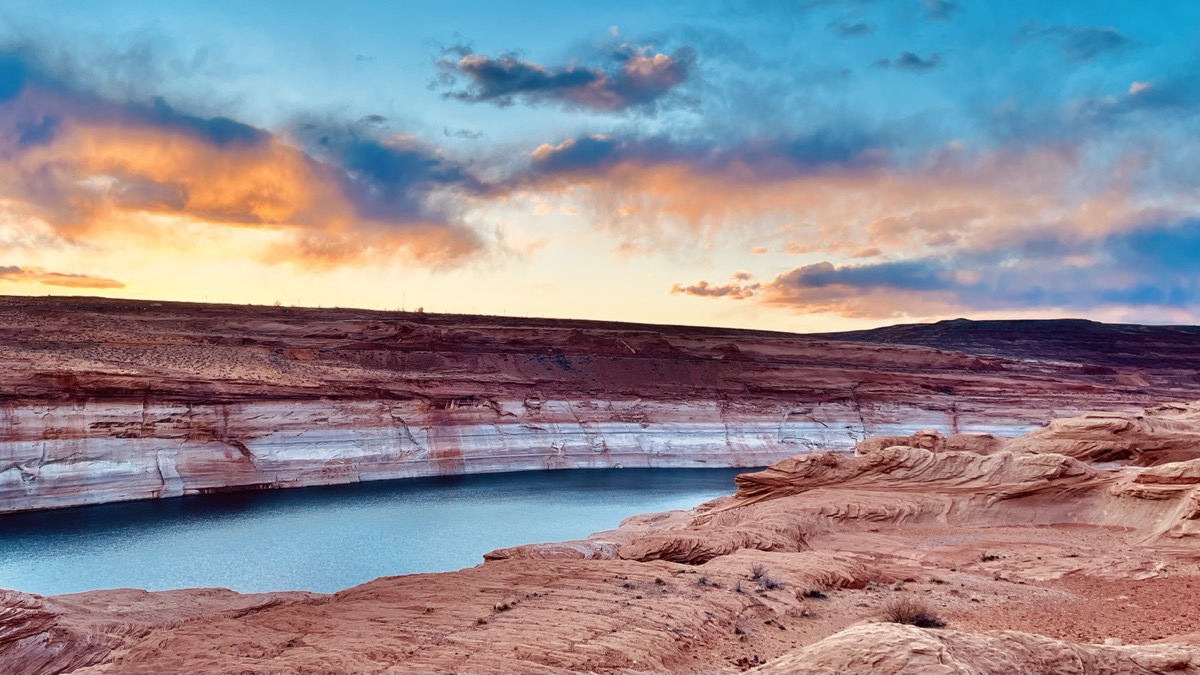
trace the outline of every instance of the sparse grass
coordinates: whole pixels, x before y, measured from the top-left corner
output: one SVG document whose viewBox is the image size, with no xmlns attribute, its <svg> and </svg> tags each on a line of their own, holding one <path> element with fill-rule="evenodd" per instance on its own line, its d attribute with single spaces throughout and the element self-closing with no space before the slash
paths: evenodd
<svg viewBox="0 0 1200 675">
<path fill-rule="evenodd" d="M 946 625 L 929 606 L 919 599 L 908 595 L 891 598 L 882 607 L 883 619 L 888 622 L 911 625 L 924 628 L 941 628 Z"/>
</svg>

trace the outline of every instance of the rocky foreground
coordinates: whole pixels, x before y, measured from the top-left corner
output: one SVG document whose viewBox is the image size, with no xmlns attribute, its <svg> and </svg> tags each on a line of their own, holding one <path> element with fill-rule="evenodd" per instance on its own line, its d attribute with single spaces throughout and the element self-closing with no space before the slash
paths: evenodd
<svg viewBox="0 0 1200 675">
<path fill-rule="evenodd" d="M 76 298 L 0 298 L 0 513 L 219 491 L 289 487 L 444 474 L 568 468 L 760 466 L 809 450 L 848 450 L 866 436 L 908 434 L 923 428 L 1016 435 L 1055 417 L 1091 410 L 1132 411 L 1164 400 L 1200 400 L 1200 328 L 1107 325 L 1080 321 L 952 322 L 825 336 L 705 328 L 348 310 L 234 306 Z"/>
<path fill-rule="evenodd" d="M 493 552 L 478 567 L 447 573 L 382 578 L 332 595 L 294 593 L 247 595 L 212 589 L 151 593 L 121 589 L 45 598 L 12 592 L 0 596 L 0 671 L 31 672 L 711 672 L 1000 673 L 1200 673 L 1200 404 L 1172 404 L 1137 413 L 1099 414 L 1060 421 L 1011 441 L 977 434 L 923 433 L 865 440 L 854 455 L 816 452 L 785 459 L 766 470 L 737 477 L 737 493 L 687 511 L 640 516 L 584 541 L 522 546 Z"/>
</svg>

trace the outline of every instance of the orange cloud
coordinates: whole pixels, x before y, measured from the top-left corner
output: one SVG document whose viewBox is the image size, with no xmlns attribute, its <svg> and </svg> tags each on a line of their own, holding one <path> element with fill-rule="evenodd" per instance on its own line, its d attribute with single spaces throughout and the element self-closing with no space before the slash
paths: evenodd
<svg viewBox="0 0 1200 675">
<path fill-rule="evenodd" d="M 37 283 L 46 285 L 75 288 L 100 289 L 124 288 L 125 284 L 112 279 L 81 274 L 53 272 L 34 267 L 0 266 L 0 281 L 15 283 Z"/>
<path fill-rule="evenodd" d="M 477 189 L 469 174 L 408 139 L 343 138 L 340 146 L 322 147 L 327 156 L 316 157 L 285 138 L 222 118 L 202 119 L 178 114 L 159 102 L 154 108 L 81 100 L 81 94 L 52 91 L 29 84 L 17 99 L 0 106 L 0 131 L 10 130 L 0 161 L 0 192 L 69 240 L 94 240 L 128 227 L 142 215 L 166 215 L 214 225 L 277 229 L 288 241 L 268 257 L 273 260 L 301 259 L 320 264 L 341 264 L 367 256 L 403 254 L 420 263 L 443 266 L 481 251 L 485 241 L 437 202 L 442 191 L 462 198 L 461 188 Z M 29 143 L 20 132 L 38 120 L 55 120 Z"/>
<path fill-rule="evenodd" d="M 1163 215 L 1164 208 L 1140 203 L 1128 187 L 1142 160 L 1132 156 L 1099 172 L 1085 167 L 1081 152 L 1069 146 L 975 153 L 947 147 L 912 165 L 891 167 L 878 165 L 820 167 L 768 175 L 736 160 L 717 167 L 683 159 L 655 159 L 649 151 L 628 159 L 605 157 L 593 167 L 577 164 L 533 178 L 527 189 L 574 195 L 592 208 L 599 226 L 617 235 L 623 248 L 651 251 L 696 241 L 718 240 L 797 253 L 832 253 L 849 257 L 877 250 L 904 255 L 926 255 L 948 247 L 992 248 L 1035 239 L 1051 229 L 1084 240 L 1128 230 Z M 544 145 L 535 152 L 534 161 L 549 166 L 554 153 L 576 152 L 576 144 L 565 143 L 557 146 Z"/>
</svg>

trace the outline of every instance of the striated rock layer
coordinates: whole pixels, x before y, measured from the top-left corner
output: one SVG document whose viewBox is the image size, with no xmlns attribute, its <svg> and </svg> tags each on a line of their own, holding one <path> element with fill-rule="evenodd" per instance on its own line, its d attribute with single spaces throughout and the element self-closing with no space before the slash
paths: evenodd
<svg viewBox="0 0 1200 675">
<path fill-rule="evenodd" d="M 954 673 L 1200 673 L 1200 459 L 1141 467 L 1102 467 L 1054 452 L 1031 433 L 1018 453 L 986 447 L 987 454 L 951 448 L 969 442 L 923 433 L 907 437 L 922 447 L 868 441 L 854 455 L 812 452 L 737 478 L 737 492 L 689 510 L 639 516 L 585 541 L 522 546 L 493 552 L 480 566 L 449 573 L 386 577 L 331 595 L 288 593 L 247 596 L 211 588 L 154 593 L 120 590 L 43 598 L 17 593 L 0 594 L 0 672 L 54 673 L 276 672 L 740 672 L 759 666 L 761 672 Z M 947 624 L 941 631 L 886 623 L 901 602 Z"/>
<path fill-rule="evenodd" d="M 1196 363 L 1182 357 L 1181 341 L 1200 335 L 1168 328 L 1138 327 L 1141 352 L 1097 368 L 1075 353 L 1030 355 L 1024 352 L 1026 327 L 1012 334 L 1013 357 L 990 323 L 977 324 L 992 348 L 986 354 L 864 340 L 753 331 L 591 322 L 62 298 L 0 298 L 0 513 L 232 489 L 289 487 L 428 475 L 556 468 L 758 466 L 810 449 L 848 450 L 867 435 L 905 435 L 921 429 L 1015 435 L 1051 417 L 1093 410 L 1132 411 L 1156 401 L 1200 397 Z M 1086 324 L 1088 335 L 1111 329 L 1101 324 Z M 1081 329 L 1072 321 L 1059 332 Z M 955 322 L 955 336 L 969 328 Z"/>
</svg>

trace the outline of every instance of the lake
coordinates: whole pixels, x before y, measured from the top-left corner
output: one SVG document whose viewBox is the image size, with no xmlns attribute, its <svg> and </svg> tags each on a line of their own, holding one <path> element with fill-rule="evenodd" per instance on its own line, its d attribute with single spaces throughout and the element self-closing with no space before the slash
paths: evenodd
<svg viewBox="0 0 1200 675">
<path fill-rule="evenodd" d="M 754 469 L 618 469 L 546 471 L 397 480 L 324 487 L 220 494 L 134 502 L 0 516 L 0 587 L 47 595 L 123 587 L 157 590 L 191 587 L 225 587 L 244 592 L 295 590 L 332 592 L 386 575 L 455 570 L 481 563 L 484 552 L 519 544 L 584 538 L 591 533 L 616 527 L 622 519 L 635 514 L 686 508 L 734 491 L 733 476 Z"/>
</svg>

